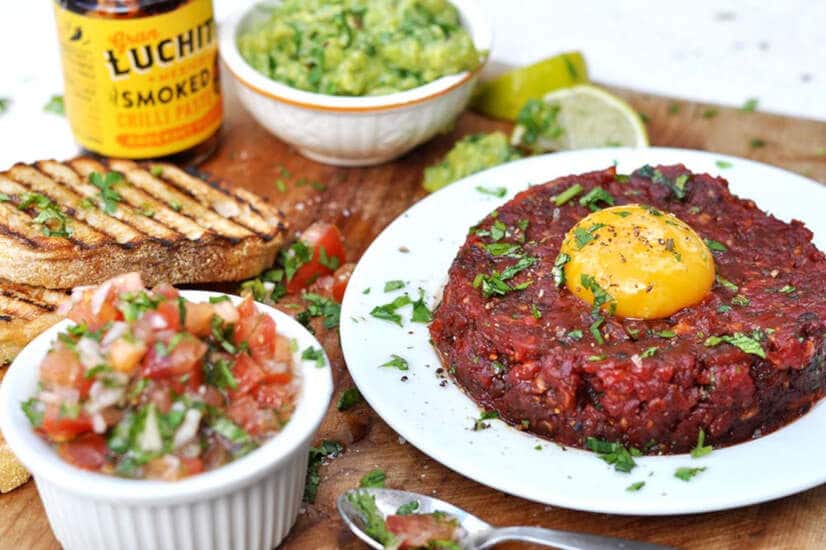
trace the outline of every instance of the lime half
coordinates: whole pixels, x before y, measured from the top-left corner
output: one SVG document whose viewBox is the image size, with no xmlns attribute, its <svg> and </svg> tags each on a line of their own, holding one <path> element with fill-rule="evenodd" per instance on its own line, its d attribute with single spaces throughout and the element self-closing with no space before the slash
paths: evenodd
<svg viewBox="0 0 826 550">
<path fill-rule="evenodd" d="M 644 147 L 649 145 L 646 129 L 638 113 L 622 99 L 596 86 L 585 84 L 553 91 L 544 96 L 543 100 L 556 111 L 556 125 L 562 130 L 551 134 L 539 135 L 532 147 L 534 151 L 551 151 L 606 147 Z M 514 128 L 511 144 L 521 146 L 525 145 L 526 127 L 520 123 Z"/>
<path fill-rule="evenodd" d="M 471 106 L 475 111 L 490 117 L 509 120 L 514 120 L 523 106 L 528 100 L 542 97 L 548 92 L 577 84 L 588 82 L 587 66 L 580 52 L 569 52 L 546 59 L 525 67 L 512 70 L 480 85 L 471 102 Z"/>
</svg>

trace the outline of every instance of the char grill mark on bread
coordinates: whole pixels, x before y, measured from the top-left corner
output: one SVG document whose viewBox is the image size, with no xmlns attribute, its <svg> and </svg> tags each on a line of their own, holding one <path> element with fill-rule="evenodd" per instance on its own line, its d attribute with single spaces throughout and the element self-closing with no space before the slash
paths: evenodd
<svg viewBox="0 0 826 550">
<path fill-rule="evenodd" d="M 18 283 L 57 289 L 97 283 L 123 272 L 140 270 L 149 286 L 164 280 L 174 284 L 239 280 L 253 276 L 270 266 L 287 233 L 282 213 L 261 198 L 244 190 L 232 189 L 220 183 L 203 181 L 172 165 L 159 163 L 146 164 L 123 160 L 100 161 L 85 156 L 64 163 L 48 160 L 29 165 L 18 164 L 0 175 L 0 201 L 0 277 Z M 44 235 L 44 225 L 34 222 L 40 211 L 36 205 L 22 210 L 18 207 L 31 192 L 47 197 L 65 218 L 70 233 L 66 238 Z M 120 198 L 107 213 L 100 189 L 88 181 L 92 172 L 105 174 L 111 171 L 123 173 L 123 181 L 113 187 Z"/>
<path fill-rule="evenodd" d="M 0 281 L 0 365 L 11 361 L 25 344 L 45 329 L 58 321 L 60 317 L 57 312 L 58 306 L 68 297 L 65 293 L 11 283 L 7 281 Z"/>
</svg>

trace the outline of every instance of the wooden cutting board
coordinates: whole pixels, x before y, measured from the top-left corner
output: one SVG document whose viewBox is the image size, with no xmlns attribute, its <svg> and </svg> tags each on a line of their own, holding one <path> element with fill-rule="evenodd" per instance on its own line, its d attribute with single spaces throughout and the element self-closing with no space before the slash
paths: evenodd
<svg viewBox="0 0 826 550">
<path fill-rule="evenodd" d="M 283 548 L 362 548 L 340 521 L 333 502 L 340 493 L 356 486 L 362 475 L 375 468 L 386 470 L 388 486 L 430 494 L 451 502 L 496 525 L 527 524 L 641 540 L 685 548 L 826 548 L 823 518 L 826 513 L 826 485 L 773 502 L 723 512 L 673 517 L 633 517 L 577 512 L 530 502 L 484 487 L 439 464 L 400 439 L 366 404 L 342 413 L 332 405 L 317 436 L 342 442 L 346 452 L 321 467 L 322 479 L 315 504 L 305 506 Z M 441 136 L 393 163 L 371 168 L 334 168 L 307 160 L 261 128 L 243 111 L 230 91 L 222 146 L 202 168 L 208 173 L 267 196 L 282 207 L 296 232 L 318 219 L 335 222 L 346 236 L 349 258 L 355 262 L 378 233 L 398 215 L 426 194 L 420 187 L 422 168 L 437 161 L 458 137 L 475 131 L 510 130 L 510 126 L 466 112 L 449 135 Z M 826 123 L 790 118 L 646 95 L 626 90 L 617 90 L 647 119 L 652 145 L 700 149 L 751 158 L 798 172 L 826 184 Z M 52 549 L 57 547 L 32 482 L 0 499 L 0 548 Z M 353 385 L 343 361 L 336 333 L 320 334 L 333 364 L 337 395 Z M 284 166 L 291 174 L 284 193 L 275 185 Z M 778 461 L 778 468 L 795 467 Z M 765 144 L 755 148 L 756 139 Z"/>
</svg>

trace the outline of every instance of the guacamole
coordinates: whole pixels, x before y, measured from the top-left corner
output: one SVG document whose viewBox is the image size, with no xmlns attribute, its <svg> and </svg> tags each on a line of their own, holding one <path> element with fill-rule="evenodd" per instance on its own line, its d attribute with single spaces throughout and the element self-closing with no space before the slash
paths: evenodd
<svg viewBox="0 0 826 550">
<path fill-rule="evenodd" d="M 459 179 L 491 167 L 521 158 L 521 153 L 509 145 L 508 138 L 503 132 L 482 133 L 469 135 L 456 142 L 441 163 L 425 168 L 423 187 L 431 193 Z"/>
<path fill-rule="evenodd" d="M 299 89 L 331 95 L 351 96 L 382 95 L 418 87 L 444 76 L 475 69 L 480 65 L 481 57 L 466 30 L 461 26 L 457 10 L 447 0 L 286 0 L 269 8 L 272 16 L 238 37 L 240 55 L 256 70 L 272 79 Z"/>
</svg>

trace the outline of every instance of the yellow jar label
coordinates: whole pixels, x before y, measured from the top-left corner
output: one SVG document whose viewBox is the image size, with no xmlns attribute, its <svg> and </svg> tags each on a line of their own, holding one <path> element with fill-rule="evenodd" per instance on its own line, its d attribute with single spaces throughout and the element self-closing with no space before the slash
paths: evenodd
<svg viewBox="0 0 826 550">
<path fill-rule="evenodd" d="M 164 156 L 186 150 L 200 143 L 216 132 L 222 121 L 222 107 L 219 83 L 216 31 L 211 0 L 191 0 L 175 10 L 154 16 L 125 19 L 83 15 L 68 11 L 55 3 L 55 8 L 64 77 L 66 113 L 76 139 L 87 149 L 108 156 L 140 159 Z"/>
</svg>

